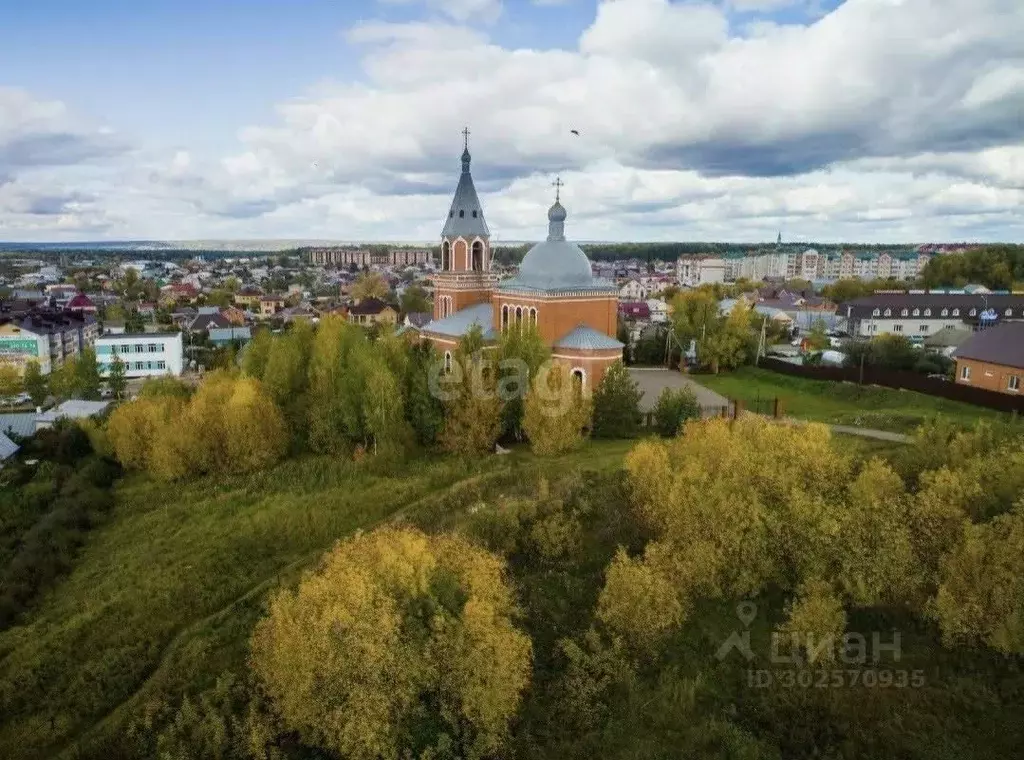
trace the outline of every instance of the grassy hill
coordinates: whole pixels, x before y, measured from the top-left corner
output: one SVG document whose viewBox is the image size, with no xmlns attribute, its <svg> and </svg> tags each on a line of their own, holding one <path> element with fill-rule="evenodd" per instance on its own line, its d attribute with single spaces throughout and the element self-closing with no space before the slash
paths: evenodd
<svg viewBox="0 0 1024 760">
<path fill-rule="evenodd" d="M 637 552 L 645 543 L 631 514 L 620 466 L 630 442 L 589 443 L 581 452 L 541 460 L 524 451 L 467 462 L 451 458 L 422 459 L 392 466 L 372 461 L 354 463 L 321 457 L 292 460 L 259 475 L 168 486 L 137 476 L 120 482 L 112 518 L 92 533 L 71 574 L 40 601 L 23 625 L 0 633 L 0 758 L 133 757 L 116 749 L 129 726 L 142 724 L 157 732 L 160 707 L 211 691 L 224 675 L 245 672 L 249 635 L 270 590 L 296 581 L 337 539 L 388 520 L 408 521 L 427 530 L 461 530 L 507 557 L 535 650 L 534 684 L 523 707 L 510 753 L 518 758 L 884 758 L 943 759 L 1016 757 L 1024 735 L 1019 719 L 1024 693 L 1020 662 L 984 651 L 942 649 L 931 626 L 881 610 L 860 611 L 854 630 L 900 630 L 904 638 L 904 668 L 924 670 L 921 688 L 750 688 L 742 659 L 719 661 L 714 653 L 738 624 L 732 603 L 705 603 L 672 641 L 666 661 L 641 667 L 622 683 L 611 677 L 615 662 L 569 656 L 563 640 L 584 642 L 605 568 L 618 545 Z M 770 630 L 783 618 L 781 597 L 770 593 L 755 601 L 765 612 L 750 629 L 757 647 L 766 646 Z M 582 528 L 567 538 L 540 530 L 534 505 L 541 503 L 572 517 Z M 884 443 L 855 441 L 860 457 L 892 450 Z"/>
<path fill-rule="evenodd" d="M 126 479 L 117 488 L 117 506 L 106 526 L 94 532 L 70 576 L 46 597 L 24 624 L 0 633 L 0 702 L 5 708 L 0 734 L 0 757 L 53 757 L 76 741 L 119 730 L 124 719 L 157 694 L 209 685 L 222 671 L 244 664 L 247 638 L 267 592 L 307 568 L 339 538 L 387 520 L 426 511 L 442 511 L 480 499 L 480 494 L 552 470 L 617 466 L 628 447 L 627 442 L 598 445 L 560 460 L 537 460 L 526 452 L 469 463 L 450 458 L 409 462 L 390 472 L 387 467 L 321 458 L 293 460 L 254 476 L 204 480 L 180 486 L 157 483 L 140 476 Z"/>
</svg>

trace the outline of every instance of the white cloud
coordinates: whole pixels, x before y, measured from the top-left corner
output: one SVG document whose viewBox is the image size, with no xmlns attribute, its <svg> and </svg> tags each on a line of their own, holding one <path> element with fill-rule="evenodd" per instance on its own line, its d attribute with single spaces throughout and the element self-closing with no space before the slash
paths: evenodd
<svg viewBox="0 0 1024 760">
<path fill-rule="evenodd" d="M 98 183 L 93 207 L 77 210 L 84 224 L 106 223 L 111 237 L 213 237 L 436 238 L 457 174 L 463 124 L 471 125 L 474 171 L 491 228 L 503 240 L 541 237 L 553 172 L 564 173 L 570 233 L 584 239 L 770 239 L 781 226 L 789 237 L 828 239 L 930 239 L 1022 235 L 1024 152 L 1019 116 L 1024 108 L 1024 19 L 1016 0 L 851 0 L 809 25 L 760 25 L 754 34 L 736 36 L 721 4 L 659 0 L 604 0 L 574 50 L 504 49 L 471 25 L 479 19 L 466 9 L 499 5 L 469 0 L 432 5 L 453 21 L 403 24 L 363 23 L 346 32 L 346 43 L 363 52 L 364 79 L 330 85 L 278 105 L 276 122 L 241 129 L 239 151 L 210 163 L 181 147 L 146 154 L 105 194 Z M 33 214 L 0 212 L 7 238 L 13 228 L 37 235 Z M 68 121 L 62 105 L 31 102 L 38 123 Z M 58 192 L 34 207 L 61 210 Z M 36 132 L 39 124 L 17 127 L 22 135 Z"/>
</svg>

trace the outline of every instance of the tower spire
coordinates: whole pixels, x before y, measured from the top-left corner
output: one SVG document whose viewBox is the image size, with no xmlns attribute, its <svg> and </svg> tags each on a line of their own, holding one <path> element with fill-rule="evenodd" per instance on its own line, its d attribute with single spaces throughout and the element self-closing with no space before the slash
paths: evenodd
<svg viewBox="0 0 1024 760">
<path fill-rule="evenodd" d="M 558 203 L 560 202 L 560 189 L 564 183 L 560 180 L 560 176 L 556 176 L 556 180 L 551 185 L 556 188 L 556 197 L 555 202 Z"/>
<path fill-rule="evenodd" d="M 470 133 L 468 126 L 463 129 L 462 134 L 464 138 L 464 150 L 461 158 L 462 164 L 462 173 L 470 173 L 470 165 L 471 157 L 468 148 L 468 140 Z"/>
</svg>

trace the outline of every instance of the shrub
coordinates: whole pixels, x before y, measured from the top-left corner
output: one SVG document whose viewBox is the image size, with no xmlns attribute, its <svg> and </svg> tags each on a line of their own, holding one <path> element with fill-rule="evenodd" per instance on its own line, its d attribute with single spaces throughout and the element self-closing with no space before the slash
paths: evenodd
<svg viewBox="0 0 1024 760">
<path fill-rule="evenodd" d="M 655 412 L 655 425 L 659 434 L 665 437 L 671 437 L 677 434 L 682 426 L 687 420 L 700 418 L 701 410 L 695 395 L 691 389 L 685 387 L 676 389 L 665 388 L 659 397 Z"/>
</svg>

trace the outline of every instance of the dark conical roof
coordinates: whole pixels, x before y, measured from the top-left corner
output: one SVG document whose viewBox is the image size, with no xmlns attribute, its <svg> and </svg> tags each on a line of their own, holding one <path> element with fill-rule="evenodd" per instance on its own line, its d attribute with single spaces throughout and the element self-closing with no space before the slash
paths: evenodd
<svg viewBox="0 0 1024 760">
<path fill-rule="evenodd" d="M 442 233 L 442 237 L 450 238 L 459 237 L 489 237 L 489 231 L 485 221 L 481 204 L 475 188 L 470 169 L 471 159 L 467 144 L 461 157 L 462 171 Z"/>
</svg>

